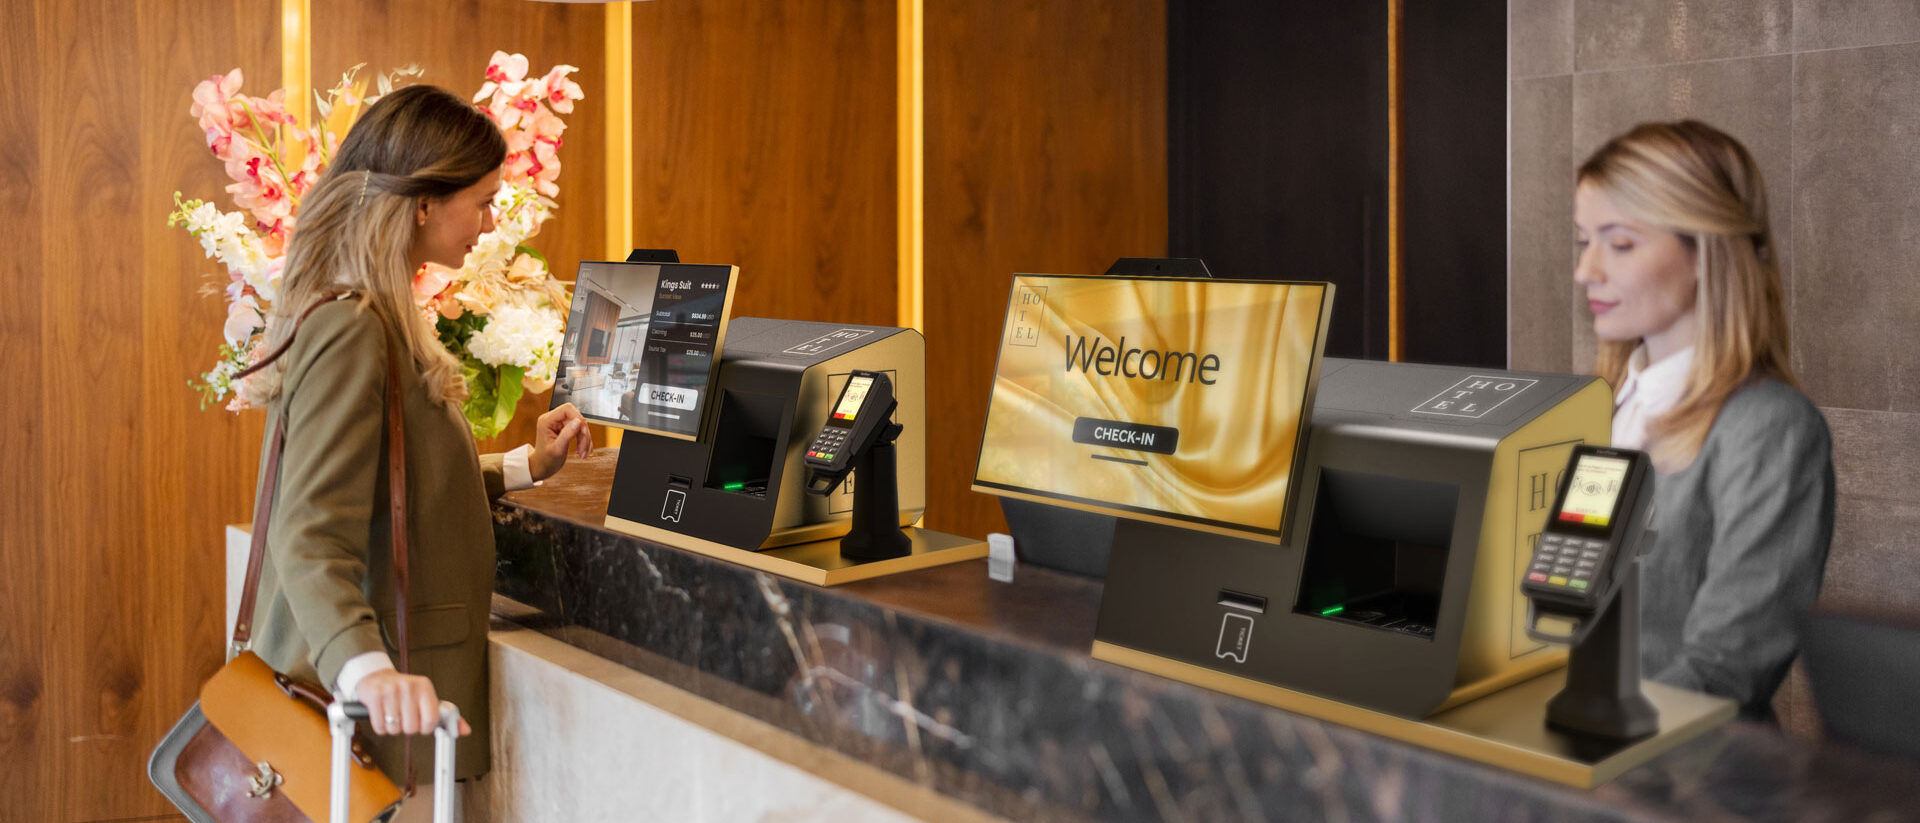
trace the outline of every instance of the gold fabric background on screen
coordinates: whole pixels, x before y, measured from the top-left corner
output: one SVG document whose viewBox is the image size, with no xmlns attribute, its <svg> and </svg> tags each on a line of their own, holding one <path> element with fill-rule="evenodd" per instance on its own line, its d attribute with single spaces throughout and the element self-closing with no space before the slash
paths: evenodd
<svg viewBox="0 0 1920 823">
<path fill-rule="evenodd" d="M 1326 294 L 1324 285 L 1190 280 L 1146 280 L 1023 276 L 1015 277 L 976 480 L 1049 495 L 1061 495 L 1277 533 L 1280 528 Z M 1066 368 L 1068 334 L 1137 349 L 1218 355 L 1220 365 L 1212 385 L 1186 380 L 1132 378 Z M 1178 428 L 1177 451 L 1169 455 L 1073 442 L 1072 435 L 1078 416 Z M 1095 454 L 1147 462 L 1145 466 L 1094 459 Z"/>
</svg>

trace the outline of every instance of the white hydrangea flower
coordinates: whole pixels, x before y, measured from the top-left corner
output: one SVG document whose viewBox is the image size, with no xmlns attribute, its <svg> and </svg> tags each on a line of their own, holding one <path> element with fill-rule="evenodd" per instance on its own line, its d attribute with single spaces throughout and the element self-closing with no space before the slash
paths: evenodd
<svg viewBox="0 0 1920 823">
<path fill-rule="evenodd" d="M 549 379 L 557 365 L 558 351 L 563 334 L 563 318 L 556 313 L 514 303 L 494 306 L 485 328 L 473 334 L 468 343 L 468 351 L 482 362 L 492 366 L 514 365 L 526 370 L 528 377 L 535 380 Z"/>
</svg>

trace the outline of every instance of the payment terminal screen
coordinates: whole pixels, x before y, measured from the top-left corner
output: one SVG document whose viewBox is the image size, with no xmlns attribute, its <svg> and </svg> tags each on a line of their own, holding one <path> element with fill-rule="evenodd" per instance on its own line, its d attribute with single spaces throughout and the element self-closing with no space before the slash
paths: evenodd
<svg viewBox="0 0 1920 823">
<path fill-rule="evenodd" d="M 832 416 L 834 421 L 845 423 L 852 423 L 873 382 L 871 377 L 855 377 L 848 384 L 843 394 L 841 402 L 834 410 Z"/>
<path fill-rule="evenodd" d="M 1295 457 L 1303 438 L 1332 290 L 1328 283 L 1019 275 L 1014 277 L 975 481 L 979 491 L 1031 497 L 1081 508 L 1262 539 L 1280 537 Z"/>
<path fill-rule="evenodd" d="M 552 399 L 553 407 L 570 402 L 592 421 L 682 439 L 696 439 L 716 372 L 737 269 L 723 265 L 645 264 L 618 262 L 582 262 L 578 272 Z"/>
<path fill-rule="evenodd" d="M 1565 501 L 1557 516 L 1560 521 L 1603 527 L 1608 527 L 1630 467 L 1629 460 L 1587 455 L 1576 464 L 1574 476 L 1568 488 Z"/>
</svg>

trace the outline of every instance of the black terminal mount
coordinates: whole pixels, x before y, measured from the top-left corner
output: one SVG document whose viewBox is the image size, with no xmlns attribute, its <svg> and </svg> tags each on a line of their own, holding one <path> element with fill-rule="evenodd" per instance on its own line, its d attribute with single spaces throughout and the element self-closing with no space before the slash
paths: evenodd
<svg viewBox="0 0 1920 823">
<path fill-rule="evenodd" d="M 1529 598 L 1528 635 L 1537 640 L 1570 644 L 1565 688 L 1548 703 L 1547 724 L 1569 731 L 1615 739 L 1639 738 L 1658 731 L 1658 712 L 1641 691 L 1639 637 L 1639 553 L 1650 509 L 1654 480 L 1649 459 L 1643 452 L 1578 445 L 1564 471 L 1546 528 L 1540 536 L 1521 591 Z"/>
<path fill-rule="evenodd" d="M 1121 257 L 1105 271 L 1106 276 L 1211 278 L 1211 272 L 1201 258 L 1143 258 Z"/>
<path fill-rule="evenodd" d="M 884 559 L 909 555 L 913 543 L 898 525 L 898 475 L 895 442 L 904 428 L 890 419 L 896 406 L 891 380 L 882 372 L 852 370 L 821 431 L 809 445 L 804 462 L 808 469 L 807 493 L 829 496 L 852 473 L 857 472 L 859 479 L 853 490 L 853 510 L 849 533 L 841 541 L 841 556 L 863 560 Z"/>
<path fill-rule="evenodd" d="M 633 249 L 630 253 L 625 262 L 634 263 L 659 264 L 676 264 L 681 262 L 676 250 L 670 249 Z"/>
</svg>

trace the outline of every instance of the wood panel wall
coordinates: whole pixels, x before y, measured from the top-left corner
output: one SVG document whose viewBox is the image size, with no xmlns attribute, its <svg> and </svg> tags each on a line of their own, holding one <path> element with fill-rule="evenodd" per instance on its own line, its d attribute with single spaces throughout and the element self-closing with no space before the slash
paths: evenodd
<svg viewBox="0 0 1920 823">
<path fill-rule="evenodd" d="M 686 262 L 738 264 L 742 269 L 733 315 L 892 325 L 896 324 L 895 0 L 702 0 L 633 4 L 633 69 L 634 243 L 645 248 L 675 248 Z"/>
<path fill-rule="evenodd" d="M 171 810 L 144 778 L 145 756 L 220 662 L 223 587 L 220 525 L 241 519 L 250 503 L 261 419 L 199 408 L 185 381 L 210 365 L 225 312 L 221 301 L 197 293 L 215 268 L 186 233 L 164 225 L 175 189 L 199 196 L 222 195 L 226 179 L 188 113 L 194 83 L 241 64 L 255 93 L 277 86 L 280 65 L 277 6 L 240 0 L 46 0 L 0 4 L 0 27 L 12 34 L 0 71 L 0 226 L 8 253 L 0 258 L 7 294 L 0 304 L 0 468 L 9 483 L 0 506 L 0 764 L 0 821 L 75 821 L 142 818 Z"/>
<path fill-rule="evenodd" d="M 926 0 L 925 296 L 930 409 L 939 410 L 940 437 L 930 438 L 928 527 L 975 537 L 1006 529 L 996 499 L 970 492 L 1012 273 L 1101 273 L 1119 256 L 1163 256 L 1167 247 L 1165 6 L 1161 0 L 1116 3 L 1097 0 L 1030 0 L 1009 4 Z"/>
<path fill-rule="evenodd" d="M 183 231 L 164 225 L 174 191 L 224 202 L 226 178 L 187 112 L 194 83 L 240 65 L 251 93 L 271 91 L 281 80 L 280 3 L 249 0 L 14 0 L 0 5 L 0 29 L 13 35 L 0 60 L 0 271 L 7 293 L 0 306 L 0 471 L 8 483 L 0 501 L 0 761 L 0 823 L 177 819 L 143 774 L 147 754 L 222 660 L 223 524 L 249 520 L 263 417 L 200 409 L 185 381 L 209 366 L 225 313 L 221 301 L 198 292 L 217 268 Z M 471 93 L 493 48 L 527 52 L 537 68 L 570 61 L 589 97 L 570 120 L 561 211 L 536 243 L 569 279 L 578 259 L 597 256 L 604 243 L 604 116 L 594 104 L 604 47 L 601 8 L 494 0 L 462 3 L 414 2 L 315 3 L 314 78 L 324 84 L 355 61 L 377 66 L 417 60 L 435 81 Z"/>
<path fill-rule="evenodd" d="M 571 282 L 581 260 L 603 259 L 606 234 L 606 130 L 604 8 L 596 4 L 560 4 L 507 0 L 359 0 L 355 2 L 314 2 L 311 30 L 312 84 L 329 88 L 348 67 L 364 62 L 363 77 L 411 64 L 425 71 L 416 81 L 440 86 L 468 98 L 481 87 L 490 55 L 496 50 L 527 55 L 531 74 L 543 73 L 560 62 L 580 68 L 573 76 L 586 96 L 565 119 L 568 125 L 562 144 L 559 211 L 530 242 L 548 258 L 552 272 Z M 513 423 L 497 437 L 478 444 L 483 452 L 509 449 L 532 439 L 534 419 L 549 406 L 550 394 L 523 396 Z"/>
</svg>

